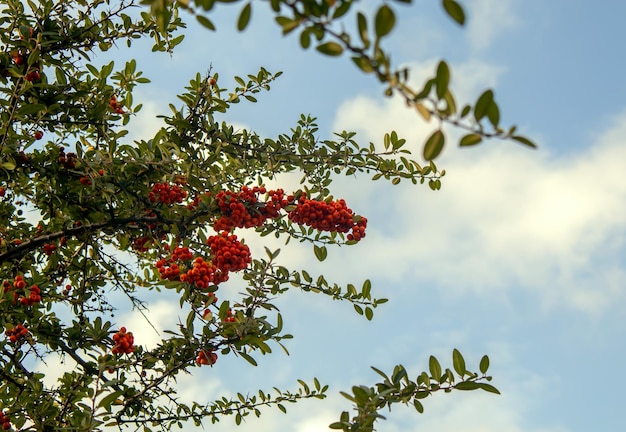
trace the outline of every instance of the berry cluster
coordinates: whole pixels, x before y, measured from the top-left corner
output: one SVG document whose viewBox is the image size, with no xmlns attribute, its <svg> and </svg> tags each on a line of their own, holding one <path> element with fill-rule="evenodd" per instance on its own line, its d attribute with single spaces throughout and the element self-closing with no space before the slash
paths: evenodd
<svg viewBox="0 0 626 432">
<path fill-rule="evenodd" d="M 229 323 L 233 323 L 237 321 L 236 317 L 233 314 L 232 310 L 228 308 L 227 315 L 224 319 L 224 322 Z"/>
<path fill-rule="evenodd" d="M 59 152 L 58 161 L 60 165 L 67 169 L 74 169 L 76 165 L 77 154 L 76 156 L 76 154 L 72 152 L 65 154 L 65 150 L 64 147 L 60 147 Z"/>
<path fill-rule="evenodd" d="M 212 284 L 216 285 L 227 280 L 227 273 L 221 271 L 212 263 L 208 263 L 201 257 L 196 257 L 193 263 L 193 267 L 184 274 L 179 277 L 181 281 L 191 284 L 195 284 L 198 289 L 207 289 Z"/>
<path fill-rule="evenodd" d="M 278 217 L 280 210 L 289 204 L 293 201 L 293 196 L 286 197 L 282 189 L 274 190 L 268 192 L 265 187 L 256 187 L 250 188 L 244 185 L 240 192 L 224 191 L 220 191 L 215 197 L 222 216 L 214 224 L 215 231 L 230 231 L 234 228 L 248 228 L 261 226 L 269 218 L 273 218 Z M 265 202 L 259 202 L 258 197 L 259 194 L 267 194 L 267 198 Z"/>
<path fill-rule="evenodd" d="M 30 287 L 30 291 L 28 296 L 25 296 L 24 290 L 26 289 L 26 283 L 22 275 L 17 275 L 14 280 L 13 284 L 7 280 L 3 282 L 4 293 L 14 290 L 14 303 L 18 302 L 23 305 L 30 306 L 41 301 L 41 291 L 39 287 L 34 284 Z"/>
<path fill-rule="evenodd" d="M 26 337 L 28 333 L 28 329 L 21 324 L 16 325 L 13 329 L 9 329 L 5 331 L 5 335 L 9 338 L 10 342 L 15 343 L 22 339 Z"/>
<path fill-rule="evenodd" d="M 1 410 L 0 413 L 0 426 L 2 430 L 7 431 L 11 430 L 11 428 L 10 417 L 6 416 Z"/>
<path fill-rule="evenodd" d="M 32 69 L 34 70 L 30 70 L 25 76 L 25 80 L 31 82 L 35 81 L 39 81 L 41 77 L 40 72 L 38 69 Z"/>
<path fill-rule="evenodd" d="M 148 198 L 153 202 L 160 202 L 165 204 L 182 203 L 183 199 L 187 196 L 187 192 L 182 189 L 179 184 L 175 184 L 171 186 L 166 182 L 162 183 L 158 183 L 154 184 L 151 191 L 148 195 Z"/>
<path fill-rule="evenodd" d="M 113 340 L 115 344 L 112 350 L 112 354 L 129 354 L 133 352 L 135 348 L 134 344 L 133 346 L 134 341 L 133 332 L 127 332 L 125 327 L 121 327 L 119 331 L 113 335 Z"/>
<path fill-rule="evenodd" d="M 112 95 L 109 101 L 109 105 L 112 111 L 116 113 L 117 114 L 125 114 L 125 112 L 123 108 L 123 106 L 117 99 L 117 95 Z"/>
<path fill-rule="evenodd" d="M 171 257 L 168 259 L 162 258 L 157 261 L 155 265 L 162 279 L 167 279 L 173 281 L 177 281 L 181 280 L 181 270 L 178 264 L 181 261 L 188 261 L 194 258 L 188 247 L 176 247 L 172 253 Z"/>
<path fill-rule="evenodd" d="M 238 240 L 236 235 L 230 235 L 225 230 L 218 235 L 209 237 L 207 241 L 214 255 L 214 262 L 218 269 L 226 273 L 232 271 L 236 272 L 245 269 L 251 261 L 251 256 L 249 248 Z"/>
<path fill-rule="evenodd" d="M 288 214 L 289 219 L 295 223 L 310 226 L 318 230 L 345 233 L 351 232 L 347 235 L 348 240 L 358 241 L 365 236 L 365 230 L 367 223 L 367 219 L 363 217 L 355 218 L 352 210 L 348 208 L 344 200 L 326 202 L 308 199 L 304 194 L 299 199 L 296 208 Z"/>
<path fill-rule="evenodd" d="M 132 249 L 137 251 L 140 252 L 145 252 L 149 250 L 149 248 L 147 245 L 151 242 L 152 238 L 151 237 L 146 235 L 147 236 L 142 236 L 134 238 L 132 241 L 131 245 L 130 245 Z"/>
<path fill-rule="evenodd" d="M 210 351 L 200 350 L 197 354 L 196 361 L 198 365 L 214 365 L 217 360 L 217 355 L 214 351 Z"/>
<path fill-rule="evenodd" d="M 45 243 L 43 247 L 43 252 L 48 256 L 49 256 L 57 249 L 57 245 L 52 243 Z"/>
</svg>

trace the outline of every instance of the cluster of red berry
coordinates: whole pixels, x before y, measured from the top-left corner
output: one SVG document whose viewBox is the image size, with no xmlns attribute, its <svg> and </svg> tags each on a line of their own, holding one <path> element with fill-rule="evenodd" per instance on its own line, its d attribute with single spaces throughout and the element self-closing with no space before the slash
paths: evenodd
<svg viewBox="0 0 626 432">
<path fill-rule="evenodd" d="M 239 241 L 236 235 L 224 231 L 215 236 L 211 236 L 206 240 L 214 255 L 213 261 L 217 268 L 226 274 L 231 271 L 235 272 L 245 269 L 251 261 L 251 256 L 250 249 Z"/>
<path fill-rule="evenodd" d="M 112 350 L 112 354 L 129 354 L 133 352 L 135 348 L 134 344 L 133 346 L 134 341 L 133 332 L 127 332 L 125 327 L 121 327 L 119 331 L 112 336 L 113 340 L 115 344 Z"/>
<path fill-rule="evenodd" d="M 181 281 L 191 284 L 195 284 L 198 289 L 207 289 L 212 284 L 216 285 L 227 280 L 227 273 L 220 271 L 212 262 L 208 263 L 201 257 L 196 257 L 193 263 L 193 267 L 185 273 L 180 276 Z"/>
<path fill-rule="evenodd" d="M 181 280 L 180 273 L 180 268 L 177 262 L 184 261 L 188 261 L 193 259 L 193 255 L 188 247 L 175 247 L 169 259 L 161 258 L 155 264 L 159 272 L 162 279 L 167 279 L 173 281 Z"/>
<path fill-rule="evenodd" d="M 283 189 L 267 191 L 265 187 L 256 187 L 250 188 L 244 185 L 240 192 L 224 191 L 220 191 L 215 197 L 222 216 L 214 224 L 215 231 L 230 231 L 234 228 L 248 228 L 261 226 L 269 218 L 274 218 L 278 216 L 281 209 L 293 202 L 293 196 L 285 196 Z M 258 197 L 259 194 L 267 194 L 266 202 L 259 202 Z"/>
<path fill-rule="evenodd" d="M 112 111 L 113 111 L 117 114 L 125 114 L 125 112 L 123 108 L 123 106 L 117 99 L 117 95 L 112 95 L 109 101 L 109 105 Z"/>
<path fill-rule="evenodd" d="M 43 245 L 43 250 L 46 255 L 49 256 L 57 249 L 57 245 L 52 243 L 47 243 Z"/>
<path fill-rule="evenodd" d="M 232 310 L 230 309 L 228 309 L 226 317 L 224 318 L 224 322 L 229 323 L 233 323 L 237 321 L 236 317 L 233 314 Z"/>
<path fill-rule="evenodd" d="M 10 417 L 7 416 L 3 413 L 5 412 L 0 411 L 0 423 L 2 430 L 7 431 L 11 430 L 11 428 Z"/>
<path fill-rule="evenodd" d="M 148 195 L 148 198 L 153 202 L 160 202 L 165 204 L 182 203 L 183 199 L 187 196 L 187 192 L 182 189 L 179 184 L 175 184 L 171 186 L 166 182 L 162 183 L 158 183 L 154 184 L 151 191 Z"/>
<path fill-rule="evenodd" d="M 196 361 L 198 365 L 213 365 L 216 361 L 218 356 L 217 355 L 214 351 L 210 351 L 200 350 L 197 354 Z"/>
<path fill-rule="evenodd" d="M 348 208 L 344 200 L 332 201 L 328 202 L 309 199 L 303 194 L 299 199 L 296 208 L 288 213 L 288 217 L 292 222 L 313 227 L 314 229 L 333 232 L 348 233 L 348 240 L 360 241 L 365 235 L 365 229 L 367 225 L 367 219 L 363 217 L 355 218 L 352 210 Z"/>
<path fill-rule="evenodd" d="M 26 337 L 28 333 L 28 329 L 21 324 L 16 325 L 13 329 L 9 329 L 5 331 L 5 335 L 9 338 L 10 342 L 15 343 L 22 339 Z"/>
<path fill-rule="evenodd" d="M 210 263 L 201 257 L 194 258 L 188 247 L 176 247 L 169 259 L 161 258 L 155 264 L 162 279 L 167 279 L 173 281 L 180 281 L 196 285 L 200 289 L 206 289 L 212 284 L 217 285 L 228 280 L 229 272 L 243 270 L 251 261 L 251 256 L 249 248 L 241 243 L 235 235 L 230 235 L 225 231 L 218 235 L 209 237 L 207 241 L 214 257 Z M 186 264 L 187 272 L 182 272 L 179 263 L 193 260 L 193 263 Z"/>
<path fill-rule="evenodd" d="M 10 282 L 5 280 L 3 283 L 4 293 L 14 290 L 14 303 L 18 302 L 23 305 L 27 306 L 31 306 L 35 303 L 39 303 L 41 300 L 41 290 L 37 285 L 33 284 L 30 288 L 30 292 L 28 296 L 23 295 L 27 285 L 22 275 L 17 275 L 14 280 L 13 284 Z"/>
<path fill-rule="evenodd" d="M 146 235 L 147 236 L 142 236 L 134 238 L 132 241 L 131 245 L 130 245 L 132 249 L 137 251 L 140 252 L 145 252 L 149 250 L 149 248 L 147 245 L 151 242 L 152 238 L 151 237 Z"/>
<path fill-rule="evenodd" d="M 75 153 L 71 152 L 65 154 L 65 150 L 64 147 L 60 147 L 59 150 L 59 154 L 58 161 L 60 165 L 67 169 L 74 169 L 75 167 L 77 156 Z"/>
</svg>

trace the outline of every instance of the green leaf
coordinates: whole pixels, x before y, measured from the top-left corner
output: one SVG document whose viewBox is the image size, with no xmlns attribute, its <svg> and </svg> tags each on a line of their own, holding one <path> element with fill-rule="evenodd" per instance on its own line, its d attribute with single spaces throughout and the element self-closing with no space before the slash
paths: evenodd
<svg viewBox="0 0 626 432">
<path fill-rule="evenodd" d="M 484 355 L 481 359 L 479 367 L 481 373 L 485 374 L 487 371 L 489 367 L 489 362 L 490 364 L 489 357 L 486 355 Z"/>
<path fill-rule="evenodd" d="M 363 72 L 368 73 L 374 72 L 374 68 L 372 67 L 368 58 L 359 56 L 354 56 L 353 55 L 352 60 Z"/>
<path fill-rule="evenodd" d="M 479 388 L 479 384 L 473 381 L 465 381 L 463 382 L 459 382 L 459 383 L 455 385 L 455 389 L 460 390 L 468 391 L 475 390 Z"/>
<path fill-rule="evenodd" d="M 424 408 L 422 403 L 417 399 L 414 399 L 413 404 L 415 408 L 419 413 L 423 413 L 424 412 Z"/>
<path fill-rule="evenodd" d="M 460 352 L 456 349 L 454 349 L 453 352 L 453 366 L 455 370 L 460 376 L 464 376 L 466 373 L 466 367 L 464 359 Z"/>
<path fill-rule="evenodd" d="M 460 25 L 464 25 L 465 21 L 465 14 L 463 9 L 461 5 L 457 1 L 453 0 L 443 0 L 443 6 L 448 15 L 455 21 Z"/>
<path fill-rule="evenodd" d="M 279 16 L 275 18 L 276 22 L 282 27 L 283 36 L 289 33 L 299 26 L 300 24 L 300 20 L 296 19 L 292 19 L 284 16 Z"/>
<path fill-rule="evenodd" d="M 487 110 L 487 116 L 490 122 L 494 128 L 497 128 L 499 124 L 500 114 L 499 108 L 497 104 L 494 102 L 492 102 Z"/>
<path fill-rule="evenodd" d="M 449 82 L 450 78 L 450 73 L 448 65 L 445 61 L 441 61 L 438 65 L 436 73 L 436 92 L 439 99 L 443 99 L 445 96 L 448 89 Z"/>
<path fill-rule="evenodd" d="M 435 159 L 441 152 L 444 146 L 445 142 L 445 137 L 442 131 L 438 129 L 428 138 L 424 146 L 423 152 L 423 156 L 425 160 L 429 161 Z"/>
<path fill-rule="evenodd" d="M 533 148 L 534 148 L 538 147 L 534 143 L 524 136 L 516 135 L 517 136 L 512 136 L 511 139 Z"/>
<path fill-rule="evenodd" d="M 493 102 L 493 95 L 494 97 L 493 91 L 489 89 L 482 93 L 478 99 L 474 108 L 474 116 L 476 121 L 480 121 L 487 113 L 490 106 Z"/>
<path fill-rule="evenodd" d="M 204 27 L 208 29 L 208 30 L 215 31 L 216 29 L 214 25 L 211 20 L 202 15 L 196 15 L 196 18 L 199 23 Z"/>
<path fill-rule="evenodd" d="M 338 56 L 342 54 L 343 50 L 342 46 L 335 42 L 330 41 L 325 43 L 324 43 L 317 46 L 317 50 L 322 53 L 329 56 Z"/>
<path fill-rule="evenodd" d="M 251 16 L 251 4 L 249 1 L 242 9 L 238 19 L 237 26 L 238 31 L 242 31 L 246 28 L 249 23 Z"/>
<path fill-rule="evenodd" d="M 238 352 L 238 354 L 252 365 L 255 366 L 257 366 L 257 364 L 256 360 L 246 353 L 242 352 Z"/>
<path fill-rule="evenodd" d="M 460 139 L 459 145 L 462 146 L 471 146 L 479 144 L 482 140 L 482 136 L 478 134 L 468 134 L 464 136 Z"/>
<path fill-rule="evenodd" d="M 479 388 L 480 388 L 488 392 L 490 392 L 496 394 L 500 394 L 500 392 L 498 389 L 491 385 L 487 383 L 477 383 Z"/>
<path fill-rule="evenodd" d="M 314 245 L 314 253 L 316 257 L 320 262 L 325 260 L 327 256 L 327 250 L 325 246 L 322 246 Z"/>
<path fill-rule="evenodd" d="M 385 36 L 390 33 L 393 28 L 395 24 L 395 15 L 393 11 L 389 6 L 385 4 L 379 8 L 375 17 L 375 31 L 377 38 L 381 38 Z"/>
<path fill-rule="evenodd" d="M 358 11 L 357 16 L 357 25 L 359 33 L 359 35 L 366 48 L 369 46 L 369 39 L 367 27 L 367 20 L 364 14 Z"/>
<path fill-rule="evenodd" d="M 311 41 L 310 32 L 307 28 L 301 33 L 300 38 L 300 43 L 302 48 L 304 49 L 308 49 Z"/>
<path fill-rule="evenodd" d="M 370 307 L 366 307 L 365 310 L 365 316 L 367 320 L 371 321 L 373 318 L 373 311 Z"/>
<path fill-rule="evenodd" d="M 440 380 L 442 374 L 442 370 L 441 366 L 439 362 L 435 357 L 431 355 L 429 361 L 429 367 L 430 373 L 432 378 L 438 381 Z"/>
</svg>

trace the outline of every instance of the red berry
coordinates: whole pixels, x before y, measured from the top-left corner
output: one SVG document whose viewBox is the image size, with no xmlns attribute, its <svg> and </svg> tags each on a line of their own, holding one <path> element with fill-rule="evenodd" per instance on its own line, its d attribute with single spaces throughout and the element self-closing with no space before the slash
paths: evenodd
<svg viewBox="0 0 626 432">
<path fill-rule="evenodd" d="M 41 79 L 39 71 L 35 70 L 26 74 L 25 79 L 30 82 L 37 81 Z"/>
<path fill-rule="evenodd" d="M 44 134 L 43 133 L 42 131 L 37 131 L 36 133 L 35 131 L 34 137 L 37 141 L 38 140 L 42 139 Z"/>
</svg>

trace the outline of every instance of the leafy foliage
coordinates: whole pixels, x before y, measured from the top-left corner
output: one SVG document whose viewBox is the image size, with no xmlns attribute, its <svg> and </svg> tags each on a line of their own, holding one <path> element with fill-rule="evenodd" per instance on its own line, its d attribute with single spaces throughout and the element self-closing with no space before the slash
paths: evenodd
<svg viewBox="0 0 626 432">
<path fill-rule="evenodd" d="M 235 88 L 222 87 L 218 73 L 195 74 L 179 96 L 183 104 L 162 115 L 163 126 L 154 136 L 132 142 L 126 137 L 134 115 L 142 109 L 132 98 L 135 86 L 149 84 L 133 59 L 120 66 L 112 62 L 99 67 L 91 63 L 97 54 L 144 37 L 154 39 L 154 52 L 170 52 L 184 39 L 182 13 L 191 13 L 209 30 L 216 28 L 208 16 L 216 1 L 142 1 L 142 9 L 135 0 L 43 1 L 2 0 L 0 71 L 1 92 L 0 137 L 0 324 L 6 336 L 0 340 L 0 391 L 3 395 L 0 420 L 16 430 L 100 430 L 104 425 L 165 430 L 184 421 L 200 422 L 233 415 L 238 425 L 249 414 L 260 415 L 261 406 L 275 406 L 285 412 L 284 403 L 307 398 L 324 398 L 328 388 L 315 378 L 312 385 L 300 380 L 297 391 L 278 391 L 185 404 L 178 400 L 172 384 L 180 373 L 236 355 L 256 366 L 255 356 L 267 354 L 288 339 L 275 299 L 289 290 L 316 293 L 352 303 L 356 312 L 372 320 L 375 308 L 387 300 L 373 297 L 371 282 L 343 287 L 303 270 L 292 270 L 278 264 L 279 250 L 266 249 L 266 257 L 254 256 L 234 231 L 314 243 L 314 257 L 323 262 L 331 245 L 354 245 L 364 237 L 368 220 L 331 195 L 332 180 L 338 175 L 367 175 L 396 184 L 405 179 L 439 190 L 443 174 L 434 163 L 446 140 L 443 129 L 438 129 L 424 145 L 425 163 L 415 160 L 394 131 L 384 137 L 382 146 L 358 144 L 352 132 L 339 132 L 331 139 L 320 139 L 314 117 L 303 115 L 293 129 L 274 138 L 263 138 L 246 129 L 236 130 L 218 118 L 236 102 L 252 102 L 281 75 L 261 68 L 257 73 L 235 78 Z M 458 113 L 451 90 L 449 65 L 441 61 L 434 76 L 419 92 L 409 88 L 407 70 L 392 71 L 389 56 L 379 44 L 395 27 L 395 11 L 386 3 L 376 11 L 371 34 L 364 13 L 356 12 L 359 43 L 334 27 L 353 9 L 352 1 L 269 1 L 285 34 L 300 30 L 304 49 L 314 43 L 320 53 L 338 56 L 349 51 L 356 66 L 385 83 L 388 94 L 399 93 L 424 116 L 469 130 L 460 145 L 476 145 L 485 137 L 499 136 L 533 146 L 531 140 L 499 128 L 499 108 L 490 89 L 480 96 L 473 109 L 468 106 Z M 344 394 L 358 409 L 352 420 L 346 412 L 331 428 L 371 431 L 379 408 L 411 401 L 420 413 L 422 398 L 443 389 L 498 391 L 486 382 L 487 356 L 480 363 L 481 375 L 466 371 L 462 355 L 454 350 L 453 367 L 461 381 L 431 357 L 430 371 L 411 381 L 401 365 L 391 375 L 373 387 L 353 387 L 353 395 Z M 147 348 L 122 324 L 107 318 L 118 305 L 110 303 L 114 293 L 122 294 L 131 306 L 142 312 L 145 290 L 174 290 L 188 319 L 153 348 Z M 75 366 L 50 385 L 38 365 L 57 355 Z M 219 301 L 219 288 L 237 271 L 247 284 L 237 301 Z M 267 190 L 263 184 L 291 172 L 303 174 L 299 191 Z M 246 2 L 238 15 L 237 28 L 244 31 L 253 16 L 253 2 Z M 464 13 L 456 1 L 443 1 L 444 10 L 461 25 Z M 485 118 L 493 130 L 485 131 Z"/>
</svg>

